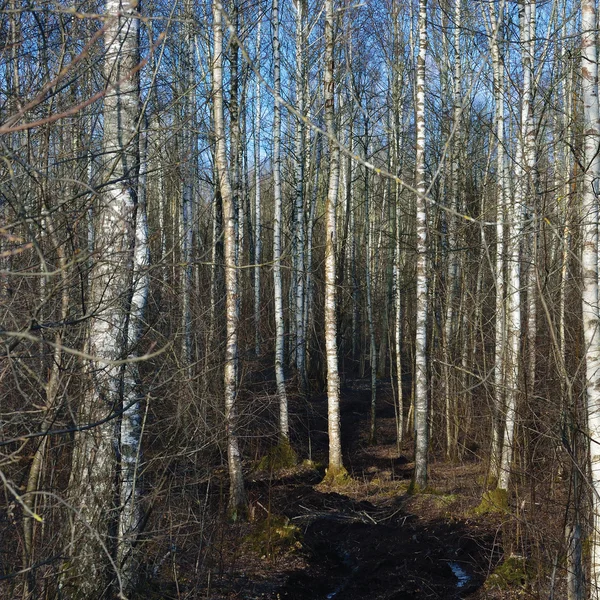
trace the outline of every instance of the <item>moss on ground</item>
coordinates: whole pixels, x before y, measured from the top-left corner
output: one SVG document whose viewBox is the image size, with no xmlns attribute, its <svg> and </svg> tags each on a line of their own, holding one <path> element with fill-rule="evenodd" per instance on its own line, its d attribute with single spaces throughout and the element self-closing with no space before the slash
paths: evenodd
<svg viewBox="0 0 600 600">
<path fill-rule="evenodd" d="M 495 476 L 488 474 L 478 476 L 476 480 L 477 484 L 483 487 L 487 490 L 492 490 L 496 488 L 498 484 L 498 480 Z"/>
<path fill-rule="evenodd" d="M 497 487 L 496 489 L 485 492 L 482 497 L 480 504 L 476 507 L 474 511 L 476 515 L 480 515 L 494 513 L 502 513 L 508 511 L 508 491 Z"/>
<path fill-rule="evenodd" d="M 408 488 L 407 494 L 411 495 L 424 494 L 435 494 L 436 492 L 433 487 L 428 486 L 422 487 L 415 483 L 414 479 L 412 479 Z"/>
<path fill-rule="evenodd" d="M 493 589 L 507 590 L 526 586 L 531 580 L 533 576 L 530 566 L 525 558 L 521 556 L 511 555 L 498 565 L 494 571 L 489 577 L 486 583 L 486 587 Z"/>
<path fill-rule="evenodd" d="M 346 469 L 344 467 L 338 468 L 334 468 L 330 467 L 326 469 L 325 475 L 320 485 L 323 485 L 329 487 L 344 487 L 350 484 L 352 480 Z"/>
<path fill-rule="evenodd" d="M 298 460 L 297 455 L 291 446 L 288 440 L 283 440 L 269 450 L 265 456 L 260 461 L 257 467 L 258 471 L 277 471 L 282 469 L 291 468 L 297 465 Z"/>
<path fill-rule="evenodd" d="M 270 558 L 277 555 L 283 554 L 301 547 L 301 541 L 302 537 L 300 529 L 289 521 L 288 517 L 270 514 L 267 518 L 256 525 L 252 532 L 245 537 L 245 541 L 250 548 L 262 556 Z"/>
</svg>

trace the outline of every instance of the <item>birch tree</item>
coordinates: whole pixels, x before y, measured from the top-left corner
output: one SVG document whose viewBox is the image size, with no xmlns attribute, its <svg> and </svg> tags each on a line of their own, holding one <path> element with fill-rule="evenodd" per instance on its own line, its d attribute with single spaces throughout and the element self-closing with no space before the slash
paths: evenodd
<svg viewBox="0 0 600 600">
<path fill-rule="evenodd" d="M 281 163 L 281 108 L 280 104 L 281 84 L 281 68 L 279 30 L 279 0 L 273 0 L 272 8 L 273 46 L 274 89 L 273 130 L 273 191 L 274 199 L 273 268 L 276 336 L 275 345 L 275 370 L 277 390 L 279 398 L 279 433 L 282 441 L 287 441 L 289 436 L 288 407 L 285 383 L 284 364 L 284 340 L 285 330 L 283 308 L 283 290 L 281 268 L 281 246 L 283 213 L 282 212 Z"/>
<path fill-rule="evenodd" d="M 529 169 L 532 120 L 533 57 L 531 52 L 532 34 L 532 23 L 535 19 L 534 1 L 526 1 L 520 6 L 519 15 L 523 84 L 521 103 L 520 135 L 517 141 L 517 149 L 515 163 L 515 191 L 513 200 L 508 210 L 508 217 L 511 233 L 506 244 L 508 265 L 507 270 L 506 347 L 505 379 L 506 385 L 506 411 L 500 469 L 498 480 L 498 489 L 507 492 L 511 473 L 514 447 L 520 372 L 521 304 L 521 290 L 520 247 L 522 240 L 524 219 L 527 211 L 530 169 Z"/>
<path fill-rule="evenodd" d="M 192 322 L 191 303 L 193 279 L 192 255 L 193 249 L 193 222 L 192 218 L 194 189 L 194 180 L 197 172 L 194 167 L 196 142 L 195 137 L 194 117 L 195 105 L 194 47 L 192 30 L 192 8 L 189 0 L 186 0 L 184 12 L 185 21 L 184 32 L 182 65 L 183 75 L 183 109 L 184 123 L 182 135 L 183 153 L 183 172 L 181 208 L 181 249 L 183 268 L 181 270 L 182 326 L 182 356 L 189 380 L 191 380 L 192 346 Z"/>
<path fill-rule="evenodd" d="M 325 0 L 325 24 L 324 89 L 326 130 L 329 137 L 329 174 L 325 213 L 325 337 L 327 374 L 329 456 L 326 480 L 334 481 L 339 477 L 345 475 L 342 458 L 341 446 L 340 397 L 340 387 L 338 367 L 337 344 L 336 274 L 336 211 L 338 195 L 340 160 L 336 136 L 335 118 L 334 71 L 335 62 L 334 47 L 335 39 L 334 0 Z"/>
<path fill-rule="evenodd" d="M 137 3 L 108 0 L 106 10 L 104 73 L 107 87 L 104 102 L 104 170 L 106 181 L 100 203 L 96 208 L 95 261 L 90 276 L 90 318 L 86 353 L 93 358 L 89 366 L 89 382 L 79 410 L 78 422 L 92 427 L 76 434 L 69 489 L 75 524 L 69 551 L 70 559 L 62 581 L 64 596 L 75 599 L 96 597 L 111 579 L 107 565 L 112 564 L 120 590 L 133 588 L 137 575 L 133 554 L 135 537 L 139 523 L 139 507 L 134 473 L 139 453 L 139 399 L 136 378 L 131 365 L 120 366 L 116 361 L 132 357 L 142 321 L 146 295 L 146 280 L 139 270 L 145 268 L 146 248 L 145 222 L 139 209 L 137 181 L 139 158 L 138 136 L 139 114 L 139 95 L 137 71 L 139 60 Z M 118 441 L 121 462 L 119 491 L 121 505 L 115 508 L 115 434 Z M 112 559 L 109 538 L 116 519 L 119 540 L 117 562 Z M 120 429 L 116 435 L 112 418 L 119 415 Z"/>
<path fill-rule="evenodd" d="M 507 175 L 506 171 L 504 127 L 505 120 L 504 89 L 504 63 L 501 49 L 500 28 L 504 18 L 504 4 L 501 0 L 496 14 L 494 5 L 489 5 L 489 20 L 488 33 L 490 40 L 493 74 L 495 113 L 496 145 L 496 235 L 495 262 L 495 308 L 494 401 L 492 419 L 492 443 L 490 455 L 490 480 L 498 481 L 501 457 L 502 415 L 504 410 L 506 341 L 506 305 L 504 276 L 505 252 L 505 216 L 507 195 L 506 190 Z"/>
<path fill-rule="evenodd" d="M 600 596 L 600 446 L 598 442 L 600 438 L 600 346 L 598 338 L 598 321 L 600 316 L 598 302 L 598 184 L 600 180 L 600 112 L 598 96 L 598 78 L 596 30 L 597 26 L 597 6 L 595 0 L 582 0 L 581 5 L 581 67 L 584 119 L 584 175 L 581 206 L 581 220 L 582 254 L 581 258 L 582 284 L 582 311 L 585 348 L 585 381 L 589 453 L 591 469 L 590 477 L 592 504 L 591 565 L 591 598 L 596 599 Z"/>
<path fill-rule="evenodd" d="M 415 156 L 416 218 L 416 229 L 417 237 L 416 248 L 417 256 L 416 279 L 416 314 L 415 371 L 415 396 L 414 400 L 415 412 L 414 420 L 415 436 L 415 464 L 414 485 L 415 489 L 423 489 L 427 486 L 428 472 L 429 420 L 427 368 L 427 339 L 427 229 L 425 165 L 425 71 L 427 49 L 427 0 L 419 0 L 418 28 L 419 34 L 419 47 L 416 70 L 416 152 Z"/>
<path fill-rule="evenodd" d="M 255 338 L 255 354 L 259 357 L 261 346 L 260 321 L 261 317 L 261 271 L 262 249 L 262 218 L 260 152 L 261 134 L 261 80 L 257 75 L 255 85 L 255 111 L 254 134 L 254 173 L 255 197 L 254 212 L 255 216 L 254 229 L 254 237 L 255 241 L 254 248 L 254 316 Z M 261 55 L 261 40 L 262 18 L 258 19 L 256 39 L 256 59 L 255 64 L 256 72 L 260 75 Z"/>
<path fill-rule="evenodd" d="M 223 210 L 223 215 L 226 304 L 226 347 L 224 377 L 225 411 L 225 426 L 227 434 L 227 451 L 230 482 L 229 495 L 229 515 L 234 519 L 243 517 L 246 509 L 246 497 L 243 478 L 242 463 L 237 433 L 238 418 L 237 403 L 238 351 L 238 329 L 239 325 L 237 249 L 238 245 L 234 199 L 230 180 L 226 146 L 223 104 L 223 7 L 217 0 L 213 5 L 213 27 L 214 53 L 212 70 L 213 90 L 213 105 L 215 144 L 215 158 Z M 231 149 L 237 153 L 237 146 Z"/>
<path fill-rule="evenodd" d="M 294 155 L 295 169 L 294 232 L 294 280 L 293 284 L 295 333 L 294 353 L 301 391 L 306 392 L 306 335 L 304 329 L 305 269 L 304 183 L 305 161 L 305 128 L 303 119 L 297 119 L 296 125 Z M 295 10 L 295 42 L 296 62 L 295 75 L 296 97 L 296 108 L 302 116 L 305 112 L 305 88 L 306 84 L 305 41 L 306 0 L 296 0 L 294 4 Z"/>
</svg>

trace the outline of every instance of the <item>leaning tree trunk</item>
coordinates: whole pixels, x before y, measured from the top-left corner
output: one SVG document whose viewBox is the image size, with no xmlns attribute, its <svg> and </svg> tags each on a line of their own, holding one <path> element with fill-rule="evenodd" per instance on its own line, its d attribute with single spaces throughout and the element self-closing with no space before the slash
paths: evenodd
<svg viewBox="0 0 600 600">
<path fill-rule="evenodd" d="M 238 335 L 239 316 L 238 307 L 237 239 L 235 207 L 230 180 L 226 149 L 223 104 L 223 49 L 222 6 L 218 1 L 213 4 L 214 49 L 213 70 L 213 89 L 214 127 L 216 148 L 215 159 L 218 175 L 223 208 L 224 230 L 224 245 L 226 302 L 226 349 L 224 379 L 225 407 L 225 425 L 227 433 L 228 464 L 230 480 L 229 511 L 232 518 L 240 518 L 245 511 L 246 502 L 241 459 L 237 434 L 237 401 Z M 238 150 L 233 146 L 233 153 Z"/>
</svg>

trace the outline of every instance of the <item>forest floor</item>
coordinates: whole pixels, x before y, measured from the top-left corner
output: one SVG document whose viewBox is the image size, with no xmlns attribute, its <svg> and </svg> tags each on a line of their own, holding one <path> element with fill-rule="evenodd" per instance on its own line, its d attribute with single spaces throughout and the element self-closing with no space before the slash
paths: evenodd
<svg viewBox="0 0 600 600">
<path fill-rule="evenodd" d="M 247 483 L 251 519 L 248 523 L 222 524 L 213 531 L 202 564 L 202 575 L 193 582 L 185 573 L 194 571 L 193 556 L 178 558 L 178 580 L 151 598 L 201 599 L 324 600 L 481 599 L 502 600 L 510 598 L 538 597 L 540 579 L 551 580 L 557 594 L 564 583 L 548 565 L 540 567 L 513 550 L 519 546 L 514 537 L 514 513 L 500 512 L 480 515 L 475 512 L 484 491 L 482 481 L 485 465 L 474 458 L 458 463 L 435 461 L 430 466 L 431 489 L 412 495 L 409 488 L 413 470 L 411 442 L 406 442 L 400 454 L 396 446 L 393 398 L 389 387 L 378 392 L 377 419 L 378 444 L 368 445 L 370 390 L 351 388 L 343 390 L 341 406 L 344 461 L 351 479 L 343 485 L 325 487 L 322 482 L 327 446 L 325 397 L 311 399 L 311 452 L 314 462 L 306 461 L 296 468 L 267 472 L 256 468 L 248 474 Z"/>
</svg>

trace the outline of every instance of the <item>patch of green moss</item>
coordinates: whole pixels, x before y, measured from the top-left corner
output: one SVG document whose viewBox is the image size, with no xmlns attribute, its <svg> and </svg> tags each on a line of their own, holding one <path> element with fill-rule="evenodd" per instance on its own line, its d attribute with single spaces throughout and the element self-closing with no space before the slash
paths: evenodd
<svg viewBox="0 0 600 600">
<path fill-rule="evenodd" d="M 520 556 L 512 555 L 507 558 L 499 565 L 489 577 L 486 583 L 487 588 L 505 590 L 515 588 L 524 587 L 532 578 L 531 568 L 526 559 Z"/>
<path fill-rule="evenodd" d="M 456 502 L 458 498 L 456 494 L 435 494 L 434 502 L 439 508 L 447 507 L 452 504 Z"/>
<path fill-rule="evenodd" d="M 480 515 L 494 513 L 502 513 L 508 511 L 508 491 L 497 487 L 496 489 L 485 492 L 479 505 L 474 511 L 476 515 Z"/>
<path fill-rule="evenodd" d="M 258 523 L 252 532 L 245 537 L 245 541 L 250 548 L 262 556 L 270 558 L 297 549 L 301 547 L 301 541 L 302 537 L 300 529 L 289 521 L 288 517 L 270 514 L 265 520 Z"/>
<path fill-rule="evenodd" d="M 498 483 L 497 477 L 487 474 L 479 476 L 476 480 L 477 484 L 483 487 L 487 490 L 492 490 L 496 488 Z"/>
<path fill-rule="evenodd" d="M 412 495 L 423 494 L 431 494 L 435 493 L 434 489 L 429 486 L 422 487 L 417 484 L 413 479 L 411 481 L 406 494 Z"/>
<path fill-rule="evenodd" d="M 344 467 L 338 468 L 334 468 L 330 467 L 326 470 L 325 475 L 321 483 L 323 485 L 333 487 L 343 487 L 347 485 L 352 481 L 350 476 L 347 471 Z"/>
<path fill-rule="evenodd" d="M 270 449 L 267 453 L 260 461 L 257 468 L 260 471 L 277 471 L 282 469 L 291 468 L 297 465 L 298 459 L 296 453 L 291 446 L 288 440 L 284 440 L 279 443 Z"/>
</svg>

